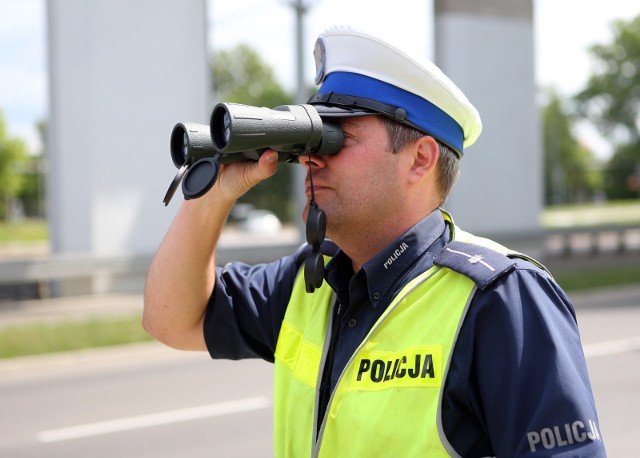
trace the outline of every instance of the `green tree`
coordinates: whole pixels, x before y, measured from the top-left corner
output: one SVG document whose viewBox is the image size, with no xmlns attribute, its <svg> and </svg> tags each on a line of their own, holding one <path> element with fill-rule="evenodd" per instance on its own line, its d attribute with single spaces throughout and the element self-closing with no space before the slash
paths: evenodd
<svg viewBox="0 0 640 458">
<path fill-rule="evenodd" d="M 543 111 L 544 188 L 544 199 L 546 205 L 574 203 L 590 200 L 600 188 L 600 171 L 595 167 L 596 161 L 591 151 L 577 141 L 572 132 L 572 120 L 568 112 L 563 106 L 563 100 L 555 93 L 551 93 L 548 103 Z"/>
<path fill-rule="evenodd" d="M 12 201 L 19 193 L 23 185 L 23 178 L 22 169 L 27 159 L 26 147 L 23 141 L 9 136 L 3 114 L 0 111 L 0 218 L 6 220 L 9 215 L 9 206 Z"/>
<path fill-rule="evenodd" d="M 585 89 L 575 96 L 579 105 L 581 114 L 593 123 L 614 146 L 614 154 L 605 170 L 605 190 L 609 198 L 637 198 L 640 194 L 637 184 L 640 178 L 640 15 L 634 19 L 628 21 L 620 20 L 612 22 L 613 38 L 612 43 L 593 45 L 589 51 L 596 65 L 596 70 L 589 80 Z"/>
<path fill-rule="evenodd" d="M 40 218 L 45 218 L 44 203 L 44 176 L 43 171 L 44 163 L 42 155 L 30 156 L 22 167 L 22 185 L 20 190 L 16 197 L 21 200 L 24 206 L 24 212 L 27 217 Z"/>
<path fill-rule="evenodd" d="M 242 44 L 228 50 L 221 50 L 214 54 L 211 64 L 214 94 L 217 101 L 232 102 L 272 108 L 276 106 L 293 103 L 293 96 L 284 90 L 276 80 L 272 68 L 264 62 L 258 53 L 247 45 Z M 292 167 L 285 164 L 280 164 L 276 175 L 260 183 L 239 199 L 239 203 L 249 203 L 258 208 L 269 209 L 275 213 L 284 221 L 292 221 L 294 209 L 292 194 Z"/>
<path fill-rule="evenodd" d="M 608 198 L 614 200 L 622 200 L 640 197 L 640 145 L 637 143 L 630 143 L 618 147 L 615 154 L 608 163 L 605 172 L 605 187 Z"/>
</svg>

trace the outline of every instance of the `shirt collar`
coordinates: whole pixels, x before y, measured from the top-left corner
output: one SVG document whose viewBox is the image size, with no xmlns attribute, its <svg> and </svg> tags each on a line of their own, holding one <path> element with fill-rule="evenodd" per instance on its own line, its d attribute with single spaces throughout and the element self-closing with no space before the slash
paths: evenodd
<svg viewBox="0 0 640 458">
<path fill-rule="evenodd" d="M 445 223 L 441 211 L 437 209 L 419 222 L 363 265 L 362 269 L 366 277 L 366 281 L 369 298 L 374 308 L 386 297 L 390 289 L 410 267 L 416 263 L 428 249 L 444 233 Z M 327 281 L 336 291 L 342 286 L 346 286 L 353 273 L 351 269 L 351 262 L 345 253 L 340 250 L 327 265 Z"/>
</svg>

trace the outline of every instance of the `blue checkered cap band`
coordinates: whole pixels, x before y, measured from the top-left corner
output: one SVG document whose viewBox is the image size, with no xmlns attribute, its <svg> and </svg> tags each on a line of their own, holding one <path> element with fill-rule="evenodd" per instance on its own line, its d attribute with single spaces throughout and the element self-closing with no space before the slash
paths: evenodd
<svg viewBox="0 0 640 458">
<path fill-rule="evenodd" d="M 479 114 L 463 93 L 441 70 L 428 60 L 411 57 L 393 46 L 371 35 L 345 27 L 335 27 L 320 35 L 314 51 L 317 71 L 315 83 L 320 84 L 317 100 L 310 103 L 326 105 L 329 116 L 360 116 L 368 113 L 383 113 L 390 116 L 400 108 L 403 115 L 400 121 L 413 126 L 447 144 L 461 154 L 465 148 L 474 143 L 480 134 L 482 126 Z M 328 94 L 354 99 L 350 108 L 342 103 L 332 103 L 336 98 Z M 387 108 L 381 109 L 376 108 L 376 101 Z"/>
</svg>

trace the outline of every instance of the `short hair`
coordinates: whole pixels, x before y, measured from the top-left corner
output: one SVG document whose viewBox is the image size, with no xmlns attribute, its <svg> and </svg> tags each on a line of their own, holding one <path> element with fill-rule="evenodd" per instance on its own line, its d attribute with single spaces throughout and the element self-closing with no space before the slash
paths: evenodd
<svg viewBox="0 0 640 458">
<path fill-rule="evenodd" d="M 459 157 L 455 151 L 450 147 L 437 139 L 435 139 L 439 147 L 439 159 L 437 164 L 438 170 L 438 186 L 440 193 L 440 206 L 444 203 L 460 173 L 459 166 Z M 388 132 L 390 140 L 390 148 L 394 154 L 400 151 L 408 144 L 417 140 L 426 135 L 424 132 L 391 119 L 385 116 L 379 116 L 380 120 Z"/>
</svg>

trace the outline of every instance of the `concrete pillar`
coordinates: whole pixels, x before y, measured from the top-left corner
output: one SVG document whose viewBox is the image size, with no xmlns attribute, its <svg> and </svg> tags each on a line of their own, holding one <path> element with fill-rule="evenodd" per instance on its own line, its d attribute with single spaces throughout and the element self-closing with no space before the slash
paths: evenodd
<svg viewBox="0 0 640 458">
<path fill-rule="evenodd" d="M 163 207 L 162 198 L 176 171 L 169 154 L 169 139 L 172 126 L 179 121 L 208 122 L 210 109 L 206 35 L 206 0 L 153 0 L 48 0 L 47 10 L 49 65 L 49 109 L 47 150 L 50 160 L 48 178 L 48 214 L 51 230 L 51 241 L 54 254 L 86 254 L 91 256 L 148 255 L 155 251 L 173 216 L 182 195 L 178 192 L 169 208 Z"/>
<path fill-rule="evenodd" d="M 510 238 L 526 233 L 531 234 L 539 231 L 539 216 L 542 205 L 542 158 L 538 114 L 535 103 L 533 13 L 532 0 L 434 0 L 435 42 L 435 60 L 437 65 L 462 89 L 479 111 L 483 122 L 483 131 L 478 141 L 466 151 L 462 161 L 462 174 L 445 207 L 451 210 L 457 224 L 474 233 Z"/>
</svg>

